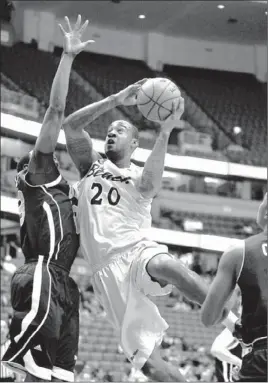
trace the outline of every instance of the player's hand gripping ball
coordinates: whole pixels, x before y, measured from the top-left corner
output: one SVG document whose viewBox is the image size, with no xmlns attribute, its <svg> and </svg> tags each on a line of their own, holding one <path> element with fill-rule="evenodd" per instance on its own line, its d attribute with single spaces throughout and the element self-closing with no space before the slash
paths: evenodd
<svg viewBox="0 0 268 383">
<path fill-rule="evenodd" d="M 148 79 L 141 87 L 137 95 L 137 104 L 138 108 L 145 118 L 152 121 L 157 122 L 161 122 L 166 120 L 171 114 L 173 110 L 175 103 L 175 108 L 177 108 L 181 97 L 181 93 L 177 85 L 168 79 L 164 78 L 154 78 L 152 79 Z"/>
</svg>

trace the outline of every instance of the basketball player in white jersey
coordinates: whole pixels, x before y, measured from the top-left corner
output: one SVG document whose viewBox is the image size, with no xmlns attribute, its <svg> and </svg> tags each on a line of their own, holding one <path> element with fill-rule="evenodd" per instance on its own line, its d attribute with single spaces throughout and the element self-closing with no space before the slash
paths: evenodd
<svg viewBox="0 0 268 383">
<path fill-rule="evenodd" d="M 138 130 L 128 121 L 114 121 L 108 128 L 105 144 L 105 160 L 93 149 L 91 138 L 83 128 L 107 111 L 119 105 L 135 105 L 138 91 L 146 78 L 105 99 L 87 106 L 67 117 L 63 125 L 65 131 L 68 151 L 80 173 L 82 179 L 78 186 L 78 209 L 77 214 L 81 248 L 90 265 L 95 293 L 105 309 L 108 319 L 119 333 L 123 350 L 135 368 L 150 367 L 155 373 L 154 380 L 163 381 L 184 381 L 184 377 L 180 374 L 179 370 L 163 361 L 160 357 L 157 349 L 168 326 L 166 322 L 161 316 L 156 305 L 149 299 L 148 295 L 156 296 L 170 294 L 173 284 L 190 300 L 202 304 L 208 289 L 200 277 L 186 267 L 178 260 L 169 255 L 167 247 L 148 240 L 145 233 L 151 226 L 151 217 L 150 213 L 152 200 L 160 189 L 167 147 L 170 134 L 184 112 L 184 101 L 182 97 L 175 106 L 171 115 L 160 127 L 160 132 L 153 149 L 143 168 L 134 165 L 131 161 L 132 154 L 138 146 Z M 232 318 L 228 317 L 225 323 L 232 325 Z"/>
</svg>

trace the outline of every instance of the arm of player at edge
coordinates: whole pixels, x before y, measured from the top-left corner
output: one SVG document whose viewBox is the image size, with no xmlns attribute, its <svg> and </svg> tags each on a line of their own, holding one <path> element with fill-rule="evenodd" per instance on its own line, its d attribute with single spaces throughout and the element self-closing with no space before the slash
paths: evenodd
<svg viewBox="0 0 268 383">
<path fill-rule="evenodd" d="M 65 105 L 68 89 L 70 72 L 73 60 L 73 58 L 67 54 L 63 54 L 55 76 L 53 81 L 48 108 L 45 114 L 40 133 L 35 144 L 34 149 L 29 164 L 28 171 L 29 179 L 32 184 L 44 184 L 44 178 L 43 174 L 46 173 L 46 179 L 52 182 L 55 178 L 55 173 L 57 174 L 56 166 L 53 163 L 51 154 L 54 152 L 57 142 L 64 115 Z"/>
<path fill-rule="evenodd" d="M 141 194 L 146 198 L 153 198 L 159 191 L 161 187 L 162 182 L 162 178 L 164 170 L 165 160 L 165 156 L 167 152 L 169 138 L 172 131 L 180 119 L 184 111 L 184 100 L 181 96 L 178 106 L 177 111 L 175 103 L 173 105 L 172 115 L 168 117 L 167 120 L 161 123 L 160 132 L 156 140 L 154 147 L 151 152 L 144 166 L 143 172 L 141 177 L 139 181 L 138 188 Z"/>
<path fill-rule="evenodd" d="M 229 311 L 228 307 L 228 302 L 235 288 L 237 280 L 243 259 L 243 248 L 244 244 L 239 244 L 226 251 L 222 256 L 220 260 L 216 276 L 211 284 L 207 295 L 201 310 L 201 319 L 203 324 L 207 327 L 212 326 L 221 322 L 233 333 L 235 323 L 238 318 L 232 313 L 227 317 Z M 230 317 L 234 318 L 229 322 Z"/>
<path fill-rule="evenodd" d="M 236 366 L 241 367 L 242 361 L 240 358 L 230 352 L 228 348 L 232 343 L 235 339 L 230 331 L 226 328 L 216 337 L 216 338 L 213 343 L 210 350 L 212 355 L 221 361 L 236 365 Z"/>
<path fill-rule="evenodd" d="M 86 106 L 71 114 L 64 120 L 63 125 L 66 137 L 67 149 L 76 167 L 79 171 L 82 178 L 90 168 L 93 162 L 103 157 L 100 154 L 94 150 L 91 137 L 85 129 L 90 123 L 106 112 L 120 105 L 134 105 L 135 101 L 134 99 L 141 86 L 148 79 L 143 79 L 134 84 L 129 86 L 121 91 L 102 100 Z"/>
<path fill-rule="evenodd" d="M 51 155 L 55 150 L 57 143 L 64 116 L 66 101 L 69 85 L 69 81 L 72 64 L 75 57 L 81 50 L 83 50 L 90 41 L 83 43 L 80 41 L 80 37 L 83 33 L 89 21 L 86 21 L 81 27 L 81 16 L 79 15 L 75 26 L 72 31 L 68 17 L 65 18 L 68 28 L 68 32 L 65 31 L 61 25 L 59 25 L 64 37 L 64 50 L 55 76 L 52 85 L 49 102 L 49 106 L 46 112 L 42 125 L 41 130 L 34 147 L 33 154 L 30 160 L 28 170 L 30 181 L 34 184 L 42 184 L 44 179 L 44 172 L 46 175 L 49 180 L 49 175 L 51 172 L 51 182 L 55 177 L 55 173 L 57 174 L 56 166 Z"/>
</svg>

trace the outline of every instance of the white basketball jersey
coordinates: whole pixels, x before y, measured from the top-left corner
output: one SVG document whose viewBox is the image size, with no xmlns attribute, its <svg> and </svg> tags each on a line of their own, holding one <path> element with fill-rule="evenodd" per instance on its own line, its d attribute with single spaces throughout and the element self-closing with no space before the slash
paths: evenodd
<svg viewBox="0 0 268 383">
<path fill-rule="evenodd" d="M 100 264 L 104 265 L 114 254 L 124 252 L 142 240 L 146 238 L 145 230 L 151 228 L 151 207 L 152 199 L 147 199 L 142 196 L 137 189 L 137 184 L 138 180 L 141 176 L 143 169 L 133 164 L 128 168 L 119 168 L 109 160 L 105 160 L 101 159 L 93 163 L 92 167 L 87 174 L 81 181 L 78 186 L 78 210 L 77 214 L 81 249 L 84 255 L 93 267 Z"/>
</svg>

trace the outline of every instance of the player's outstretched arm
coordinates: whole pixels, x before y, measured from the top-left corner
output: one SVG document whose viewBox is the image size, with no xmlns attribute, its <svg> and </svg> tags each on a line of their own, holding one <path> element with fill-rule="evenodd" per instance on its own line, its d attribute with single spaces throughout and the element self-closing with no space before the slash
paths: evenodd
<svg viewBox="0 0 268 383">
<path fill-rule="evenodd" d="M 69 85 L 69 80 L 72 64 L 75 57 L 78 53 L 84 49 L 89 42 L 82 43 L 80 39 L 88 23 L 88 20 L 81 26 L 81 16 L 79 15 L 74 28 L 72 28 L 67 17 L 65 18 L 67 26 L 67 32 L 59 25 L 64 37 L 64 50 L 55 76 L 53 81 L 50 95 L 49 106 L 46 112 L 42 125 L 40 133 L 37 139 L 28 169 L 28 175 L 29 179 L 32 184 L 41 184 L 53 181 L 58 173 L 56 166 L 53 159 L 53 153 L 55 149 L 63 120 L 66 101 Z"/>
<path fill-rule="evenodd" d="M 170 134 L 180 119 L 184 111 L 184 99 L 180 97 L 180 100 L 177 111 L 174 103 L 173 106 L 173 111 L 171 115 L 165 122 L 161 123 L 161 127 L 159 135 L 157 138 L 153 149 L 145 164 L 140 181 L 138 187 L 139 190 L 142 195 L 147 198 L 153 198 L 157 194 L 161 187 L 162 182 L 162 178 L 164 169 L 165 157 L 167 150 Z"/>
<path fill-rule="evenodd" d="M 243 260 L 243 245 L 237 245 L 224 253 L 221 258 L 219 264 L 216 276 L 213 281 L 209 289 L 209 291 L 202 306 L 201 313 L 201 319 L 203 324 L 208 327 L 217 324 L 225 319 L 229 311 L 225 306 L 229 300 L 229 299 L 235 288 Z M 227 326 L 232 332 L 233 330 Z"/>
<path fill-rule="evenodd" d="M 236 365 L 240 368 L 242 363 L 242 360 L 238 357 L 230 352 L 228 348 L 229 348 L 234 341 L 236 341 L 231 332 L 226 328 L 216 337 L 211 347 L 211 354 L 218 359 L 224 362 L 225 362 Z"/>
<path fill-rule="evenodd" d="M 95 151 L 93 147 L 91 138 L 88 132 L 84 130 L 93 121 L 106 112 L 120 105 L 135 105 L 137 93 L 143 83 L 147 81 L 147 79 L 143 79 L 121 91 L 102 100 L 86 106 L 71 114 L 64 120 L 63 127 L 65 132 L 68 151 L 75 165 L 79 171 L 82 178 L 85 175 L 91 166 L 93 162 L 102 157 Z"/>
</svg>

